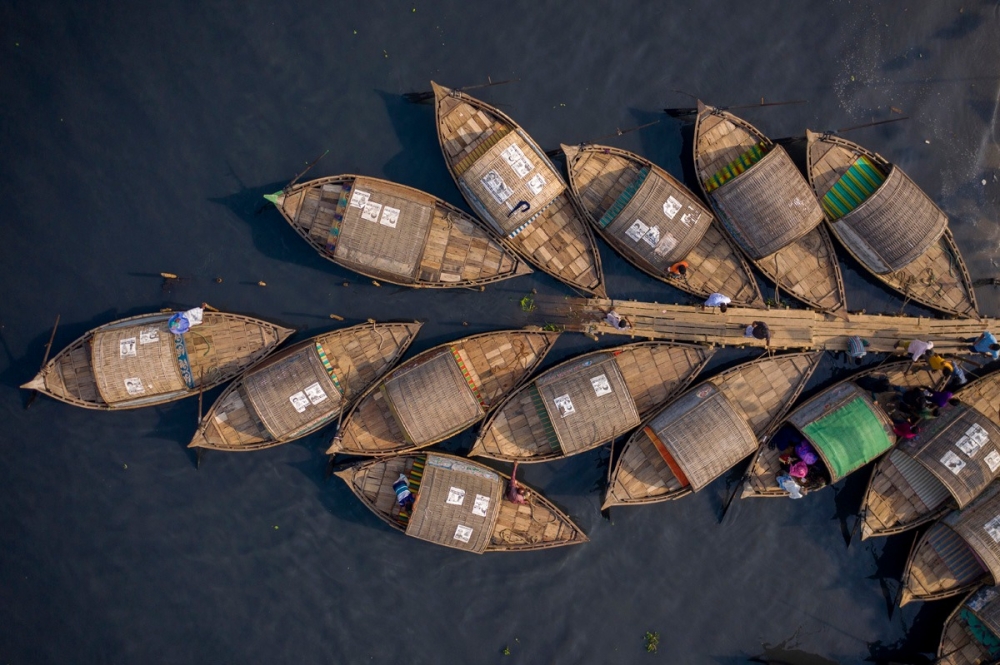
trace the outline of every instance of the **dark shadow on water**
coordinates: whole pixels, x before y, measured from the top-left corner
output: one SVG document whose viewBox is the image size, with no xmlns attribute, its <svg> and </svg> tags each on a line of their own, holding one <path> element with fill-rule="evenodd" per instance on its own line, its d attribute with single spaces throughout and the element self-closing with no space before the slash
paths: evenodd
<svg viewBox="0 0 1000 665">
<path fill-rule="evenodd" d="M 901 579 L 907 559 L 920 530 L 913 530 L 884 538 L 880 537 L 868 540 L 858 546 L 867 548 L 872 557 L 876 570 L 866 578 L 878 581 L 886 606 L 887 617 L 891 619 L 897 610 L 899 597 L 901 589 Z"/>
<path fill-rule="evenodd" d="M 934 663 L 942 628 L 947 617 L 962 600 L 962 598 L 954 598 L 941 601 L 923 603 L 906 630 L 906 635 L 894 643 L 884 644 L 879 640 L 868 644 L 870 655 L 864 661 L 884 665 L 928 665 Z"/>
<path fill-rule="evenodd" d="M 948 25 L 936 31 L 933 35 L 934 38 L 948 40 L 959 40 L 969 35 L 980 27 L 985 20 L 981 13 L 974 13 L 974 11 L 963 8 L 963 12 Z"/>
<path fill-rule="evenodd" d="M 857 523 L 859 511 L 871 473 L 872 463 L 853 473 L 844 480 L 833 487 L 834 495 L 835 512 L 831 519 L 838 521 L 846 546 L 850 546 L 851 540 L 858 537 L 853 531 Z"/>
</svg>

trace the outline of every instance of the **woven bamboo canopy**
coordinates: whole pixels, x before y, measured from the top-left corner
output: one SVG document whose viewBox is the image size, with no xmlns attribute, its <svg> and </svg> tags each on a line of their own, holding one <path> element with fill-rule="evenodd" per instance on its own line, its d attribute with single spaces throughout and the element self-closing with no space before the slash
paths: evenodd
<svg viewBox="0 0 1000 665">
<path fill-rule="evenodd" d="M 994 580 L 1000 579 L 1000 487 L 992 486 L 989 490 L 983 493 L 963 510 L 952 512 L 942 520 L 942 524 L 950 528 L 961 537 L 975 553 L 980 562 L 992 576 Z"/>
<path fill-rule="evenodd" d="M 38 390 L 67 403 L 91 409 L 125 409 L 164 403 L 199 393 L 229 380 L 261 360 L 275 350 L 293 331 L 264 321 L 233 314 L 205 311 L 202 323 L 182 334 L 174 335 L 166 324 L 174 312 L 164 312 L 127 318 L 95 328 L 78 339 L 48 362 L 34 379 L 22 387 Z"/>
</svg>

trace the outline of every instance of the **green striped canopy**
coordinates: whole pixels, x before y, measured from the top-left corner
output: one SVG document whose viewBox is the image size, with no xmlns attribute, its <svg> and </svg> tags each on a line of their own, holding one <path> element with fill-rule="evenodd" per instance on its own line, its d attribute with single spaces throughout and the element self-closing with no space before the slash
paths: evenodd
<svg viewBox="0 0 1000 665">
<path fill-rule="evenodd" d="M 859 395 L 834 411 L 805 426 L 801 429 L 822 456 L 834 482 L 863 466 L 888 450 L 894 444 L 882 423 L 867 401 Z"/>
</svg>

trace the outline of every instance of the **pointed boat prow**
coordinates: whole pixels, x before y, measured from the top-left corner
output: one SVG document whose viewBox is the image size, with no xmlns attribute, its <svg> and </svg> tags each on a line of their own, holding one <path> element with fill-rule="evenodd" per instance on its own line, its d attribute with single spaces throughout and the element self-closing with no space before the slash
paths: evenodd
<svg viewBox="0 0 1000 665">
<path fill-rule="evenodd" d="M 575 158 L 580 151 L 580 145 L 574 145 L 560 144 L 560 148 L 568 160 Z"/>
<path fill-rule="evenodd" d="M 351 464 L 346 466 L 342 466 L 333 470 L 333 474 L 345 481 L 350 486 L 352 483 L 355 470 L 355 464 Z"/>
<path fill-rule="evenodd" d="M 440 99 L 446 96 L 451 93 L 451 89 L 441 85 L 432 80 L 431 82 L 432 89 L 434 93 L 435 99 Z"/>
<path fill-rule="evenodd" d="M 279 208 L 281 206 L 285 198 L 284 191 L 280 191 L 272 194 L 266 194 L 262 197 L 272 203 Z"/>
<path fill-rule="evenodd" d="M 710 108 L 699 99 L 698 99 L 696 104 L 698 115 L 702 114 L 705 110 Z"/>
<path fill-rule="evenodd" d="M 45 389 L 45 380 L 43 374 L 39 373 L 29 382 L 21 385 L 20 388 L 28 390 L 34 390 L 41 391 Z"/>
<path fill-rule="evenodd" d="M 211 447 L 202 430 L 200 429 L 193 435 L 192 439 L 187 446 L 189 448 L 206 448 Z"/>
</svg>

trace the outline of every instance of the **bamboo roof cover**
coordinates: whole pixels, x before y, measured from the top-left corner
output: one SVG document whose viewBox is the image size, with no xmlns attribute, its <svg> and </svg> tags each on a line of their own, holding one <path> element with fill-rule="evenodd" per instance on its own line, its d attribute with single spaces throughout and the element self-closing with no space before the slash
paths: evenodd
<svg viewBox="0 0 1000 665">
<path fill-rule="evenodd" d="M 243 380 L 245 390 L 257 416 L 274 439 L 282 439 L 327 416 L 342 406 L 342 394 L 321 361 L 313 343 L 248 375 Z"/>
<path fill-rule="evenodd" d="M 569 363 L 559 371 L 544 375 L 537 380 L 536 385 L 564 455 L 571 455 L 593 446 L 595 442 L 606 441 L 635 427 L 642 421 L 613 353 L 587 357 L 575 363 Z"/>
<path fill-rule="evenodd" d="M 1000 580 L 1000 486 L 993 485 L 963 510 L 955 511 L 946 516 L 941 523 L 951 529 L 961 537 L 975 553 L 979 561 L 995 580 Z"/>
<path fill-rule="evenodd" d="M 946 487 L 957 503 L 959 508 L 963 508 L 984 490 L 1000 473 L 1000 452 L 997 447 L 1000 440 L 1000 426 L 975 409 L 961 405 L 945 407 L 939 417 L 923 424 L 920 435 L 900 446 L 901 450 L 924 466 Z"/>
<path fill-rule="evenodd" d="M 417 445 L 437 439 L 442 431 L 451 431 L 473 423 L 483 417 L 485 410 L 470 387 L 450 349 L 442 349 L 439 353 L 422 363 L 402 369 L 388 380 L 381 389 L 388 400 L 394 414 L 410 443 Z"/>
<path fill-rule="evenodd" d="M 755 261 L 774 253 L 805 235 L 824 220 L 823 213 L 811 189 L 783 147 L 775 144 L 762 159 L 737 177 L 725 183 L 709 195 L 724 214 L 723 221 L 738 243 Z"/>
<path fill-rule="evenodd" d="M 995 636 L 1000 636 L 1000 591 L 994 586 L 984 586 L 974 593 L 965 601 L 964 606 L 976 616 Z"/>
<path fill-rule="evenodd" d="M 489 218 L 505 235 L 514 235 L 525 224 L 565 190 L 565 184 L 550 162 L 519 129 L 515 129 L 501 138 L 459 177 L 459 183 L 465 187 L 483 207 Z"/>
<path fill-rule="evenodd" d="M 406 196 L 389 182 L 359 177 L 355 181 L 344 216 L 334 254 L 337 259 L 407 278 L 415 277 L 423 253 L 434 212 L 433 206 L 412 196 Z"/>
<path fill-rule="evenodd" d="M 947 228 L 948 219 L 928 195 L 898 167 L 892 167 L 884 183 L 868 198 L 846 215 L 833 223 L 839 238 L 877 274 L 892 273 L 912 263 L 940 239 Z"/>
<path fill-rule="evenodd" d="M 502 500 L 503 484 L 499 475 L 483 466 L 454 458 L 430 454 L 427 458 L 416 503 L 406 528 L 407 535 L 457 549 L 480 553 L 489 545 L 494 523 Z"/>
<path fill-rule="evenodd" d="M 93 372 L 101 397 L 109 404 L 129 401 L 145 395 L 153 395 L 187 391 L 191 387 L 182 374 L 182 362 L 190 371 L 183 337 L 171 334 L 165 320 L 154 324 L 110 328 L 94 334 L 91 347 Z"/>
<path fill-rule="evenodd" d="M 680 467 L 694 491 L 698 491 L 758 448 L 757 438 L 742 415 L 736 411 L 726 396 L 714 384 L 706 382 L 677 400 L 651 421 L 649 426 Z"/>
</svg>

